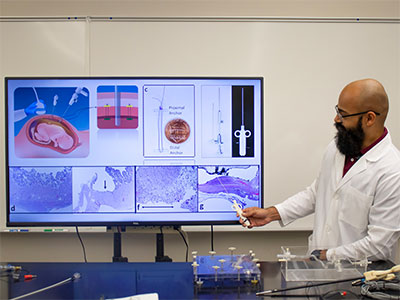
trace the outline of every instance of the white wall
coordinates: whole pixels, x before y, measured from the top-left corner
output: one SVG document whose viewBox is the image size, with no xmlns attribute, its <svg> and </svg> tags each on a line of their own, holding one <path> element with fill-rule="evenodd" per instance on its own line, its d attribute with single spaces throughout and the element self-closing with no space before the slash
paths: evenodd
<svg viewBox="0 0 400 300">
<path fill-rule="evenodd" d="M 335 0 L 331 1 L 317 0 L 193 0 L 69 0 L 0 0 L 0 15 L 5 16 L 139 16 L 143 17 L 172 16 L 183 16 L 187 17 L 196 16 L 280 16 L 305 17 L 372 17 L 399 18 L 400 4 L 398 0 Z"/>
<path fill-rule="evenodd" d="M 14 234 L 8 233 L 2 235 L 3 261 L 22 262 L 26 261 L 45 262 L 83 262 L 83 251 L 77 235 L 73 233 L 22 233 Z M 256 253 L 256 257 L 262 260 L 276 260 L 276 254 L 281 252 L 279 246 L 303 246 L 309 232 L 286 232 L 284 239 L 281 232 L 267 232 L 260 234 L 256 232 L 237 233 L 233 232 L 214 232 L 214 250 L 219 254 L 230 254 L 229 247 L 237 247 L 236 254 L 248 253 L 250 249 Z M 130 262 L 149 262 L 154 261 L 156 254 L 156 233 L 122 233 L 122 255 L 127 257 Z M 82 233 L 81 237 L 85 245 L 88 262 L 111 262 L 113 254 L 113 234 L 97 233 Z M 185 261 L 186 247 L 179 233 L 165 233 L 164 238 L 165 245 L 164 252 L 175 261 Z M 210 234 L 205 232 L 189 232 L 189 260 L 191 260 L 191 251 L 198 251 L 198 255 L 207 255 L 211 248 Z"/>
<path fill-rule="evenodd" d="M 139 76 L 150 75 L 210 75 L 217 76 L 260 75 L 265 77 L 265 172 L 264 187 L 266 206 L 279 202 L 310 183 L 318 171 L 320 158 L 327 143 L 332 137 L 333 107 L 340 89 L 351 80 L 366 77 L 376 77 L 382 81 L 392 99 L 391 112 L 393 116 L 387 121 L 395 142 L 400 147 L 400 134 L 398 119 L 400 112 L 400 85 L 400 32 L 398 24 L 369 23 L 357 24 L 326 22 L 299 23 L 264 20 L 257 22 L 216 22 L 217 18 L 210 22 L 189 22 L 155 18 L 154 20 L 119 22 L 68 23 L 58 22 L 0 22 L 0 37 L 4 42 L 0 47 L 0 71 L 2 76 L 41 75 L 135 75 Z M 0 16 L 108 16 L 149 17 L 232 16 L 252 17 L 246 21 L 255 20 L 255 16 L 326 17 L 400 18 L 399 1 L 333 1 L 328 4 L 324 1 L 179 1 L 89 1 L 72 1 L 60 0 L 44 1 L 0 0 Z M 74 233 L 0 233 L 0 261 L 82 261 L 82 251 Z M 274 260 L 281 245 L 306 245 L 307 229 L 311 228 L 311 220 L 306 220 L 295 224 L 294 229 L 301 230 L 279 232 L 256 230 L 248 232 L 215 232 L 215 249 L 226 253 L 229 246 L 237 246 L 243 253 L 253 249 L 261 260 Z M 126 233 L 123 239 L 123 253 L 132 261 L 153 261 L 155 254 L 155 233 Z M 82 233 L 90 261 L 110 261 L 112 254 L 112 234 Z M 177 233 L 166 235 L 166 253 L 176 261 L 184 261 L 185 246 Z M 189 236 L 191 249 L 206 254 L 209 249 L 209 233 L 190 231 Z M 162 44 L 170 56 L 166 60 L 145 36 L 149 33 Z M 112 40 L 117 49 L 104 48 L 99 42 L 102 36 Z M 240 35 L 243 43 L 235 48 L 231 46 L 230 31 L 233 37 Z M 191 53 L 201 53 L 201 63 L 197 63 Z M 129 38 L 132 34 L 145 43 L 137 44 Z M 201 39 L 181 40 L 186 36 L 194 35 Z M 4 141 L 4 127 L 1 123 L 0 137 Z M 4 195 L 4 179 L 0 183 L 0 191 Z M 1 157 L 5 157 L 3 141 L 0 151 Z M 277 230 L 277 224 L 265 229 Z M 4 158 L 0 165 L 4 175 Z M 4 115 L 4 108 L 0 107 L 0 114 Z M 4 209 L 0 214 L 4 223 Z M 140 59 L 126 60 L 127 56 Z"/>
</svg>

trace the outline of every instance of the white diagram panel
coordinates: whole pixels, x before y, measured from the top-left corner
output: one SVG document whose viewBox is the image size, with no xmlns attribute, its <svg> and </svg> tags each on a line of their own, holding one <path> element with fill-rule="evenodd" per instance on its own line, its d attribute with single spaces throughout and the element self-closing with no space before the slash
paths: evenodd
<svg viewBox="0 0 400 300">
<path fill-rule="evenodd" d="M 232 141 L 231 134 L 231 86 L 202 86 L 202 93 L 202 154 L 203 157 L 231 157 L 231 145 Z"/>
<path fill-rule="evenodd" d="M 143 121 L 144 125 L 144 156 L 153 157 L 194 157 L 194 86 L 190 85 L 145 85 L 143 88 L 143 108 L 145 117 Z"/>
</svg>

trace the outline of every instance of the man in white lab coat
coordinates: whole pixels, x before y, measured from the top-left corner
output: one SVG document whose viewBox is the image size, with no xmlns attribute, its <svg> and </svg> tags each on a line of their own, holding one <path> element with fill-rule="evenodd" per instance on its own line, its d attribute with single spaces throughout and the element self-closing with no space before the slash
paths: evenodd
<svg viewBox="0 0 400 300">
<path fill-rule="evenodd" d="M 250 227 L 265 225 L 272 221 L 277 220 L 284 226 L 297 219 L 315 212 L 313 233 L 309 241 L 309 250 L 319 258 L 328 260 L 348 258 L 355 259 L 385 260 L 393 259 L 395 247 L 400 237 L 400 152 L 392 143 L 390 135 L 384 125 L 388 110 L 388 97 L 382 85 L 374 79 L 365 79 L 350 83 L 342 91 L 339 97 L 334 120 L 337 134 L 326 150 L 318 178 L 305 190 L 289 198 L 282 203 L 265 209 L 251 207 L 243 210 L 243 216 L 250 221 Z"/>
</svg>

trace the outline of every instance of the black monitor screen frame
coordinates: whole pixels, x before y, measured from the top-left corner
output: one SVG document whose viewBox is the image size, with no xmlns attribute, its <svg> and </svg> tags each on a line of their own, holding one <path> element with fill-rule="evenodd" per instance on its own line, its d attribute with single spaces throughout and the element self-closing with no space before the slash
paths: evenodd
<svg viewBox="0 0 400 300">
<path fill-rule="evenodd" d="M 260 77 L 5 77 L 6 181 L 6 221 L 8 227 L 65 226 L 225 225 L 239 224 L 232 205 L 235 201 L 243 207 L 255 206 L 263 207 L 263 134 L 264 129 L 263 94 L 264 79 Z"/>
</svg>

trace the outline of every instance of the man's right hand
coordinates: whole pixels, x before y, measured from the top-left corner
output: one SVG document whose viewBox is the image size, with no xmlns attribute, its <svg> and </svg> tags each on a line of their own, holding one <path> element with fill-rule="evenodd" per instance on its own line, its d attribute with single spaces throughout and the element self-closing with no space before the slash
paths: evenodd
<svg viewBox="0 0 400 300">
<path fill-rule="evenodd" d="M 262 226 L 276 220 L 280 220 L 281 218 L 277 209 L 273 206 L 272 206 L 265 209 L 264 209 L 257 207 L 251 207 L 243 209 L 243 217 L 248 219 L 250 222 L 250 226 L 246 226 L 241 218 L 239 221 L 244 227 L 248 227 L 249 228 Z"/>
</svg>

